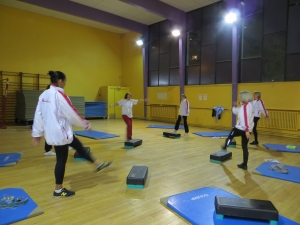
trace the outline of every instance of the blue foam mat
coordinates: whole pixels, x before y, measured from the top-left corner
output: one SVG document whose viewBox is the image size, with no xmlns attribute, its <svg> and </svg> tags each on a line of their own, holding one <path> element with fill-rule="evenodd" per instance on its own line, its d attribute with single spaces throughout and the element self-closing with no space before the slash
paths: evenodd
<svg viewBox="0 0 300 225">
<path fill-rule="evenodd" d="M 12 208 L 10 208 L 0 209 L 0 224 L 3 225 L 10 224 L 35 216 L 42 214 L 44 212 L 38 206 L 22 188 L 7 188 L 5 189 L 1 189 L 0 192 L 0 199 L 1 199 L 6 196 L 13 196 L 16 198 L 20 197 L 27 198 L 28 198 L 28 202 L 24 205 L 19 206 Z"/>
<path fill-rule="evenodd" d="M 265 162 L 258 166 L 253 173 L 256 174 L 269 177 L 275 178 L 279 179 L 293 182 L 300 183 L 300 167 L 291 166 L 287 165 L 283 165 L 288 169 L 288 173 L 286 174 L 280 173 L 270 169 L 271 165 L 276 164 L 278 163 L 270 162 Z"/>
<path fill-rule="evenodd" d="M 229 135 L 230 131 L 221 131 L 217 132 L 196 132 L 192 133 L 194 134 L 205 137 L 227 137 Z"/>
<path fill-rule="evenodd" d="M 84 131 L 74 131 L 74 135 L 75 133 L 76 135 L 85 137 L 95 139 L 104 139 L 118 137 L 118 135 L 106 133 L 105 132 L 101 132 L 92 130 L 93 131 L 86 130 L 82 130 Z"/>
<path fill-rule="evenodd" d="M 300 146 L 296 146 L 298 147 L 295 149 L 290 149 L 285 147 L 288 145 L 280 144 L 273 144 L 267 143 L 262 145 L 265 146 L 267 149 L 280 152 L 287 152 L 300 153 Z"/>
<path fill-rule="evenodd" d="M 23 153 L 2 153 L 4 154 L 0 154 L 0 167 L 8 166 L 12 166 L 16 165 L 20 158 L 21 158 L 22 154 Z"/>
<path fill-rule="evenodd" d="M 234 217 L 229 217 L 225 216 L 223 220 L 217 219 L 216 215 L 214 202 L 215 200 L 215 196 L 222 196 L 227 197 L 240 198 L 220 188 L 208 187 L 198 189 L 182 193 L 168 197 L 166 205 L 181 216 L 194 225 L 268 225 L 269 221 L 250 220 Z M 293 221 L 282 216 L 279 216 L 278 225 L 300 225 Z"/>
<path fill-rule="evenodd" d="M 148 125 L 147 128 L 157 128 L 170 129 L 174 129 L 174 124 L 173 126 L 171 125 Z M 179 129 L 184 129 L 184 126 L 179 126 Z"/>
</svg>

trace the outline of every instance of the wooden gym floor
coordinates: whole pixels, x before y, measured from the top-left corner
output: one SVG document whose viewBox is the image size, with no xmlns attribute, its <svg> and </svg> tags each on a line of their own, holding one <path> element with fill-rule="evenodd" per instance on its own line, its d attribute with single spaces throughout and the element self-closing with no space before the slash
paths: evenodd
<svg viewBox="0 0 300 225">
<path fill-rule="evenodd" d="M 10 126 L 5 130 L 0 130 L 0 152 L 22 152 L 23 156 L 15 167 L 0 167 L 1 189 L 11 187 L 22 187 L 39 206 L 45 214 L 16 223 L 22 225 L 37 224 L 41 225 L 52 224 L 58 225 L 63 224 L 98 224 L 105 225 L 114 224 L 118 225 L 151 224 L 162 225 L 189 224 L 186 220 L 174 213 L 159 202 L 160 198 L 206 186 L 213 186 L 218 187 L 241 197 L 268 200 L 272 201 L 281 215 L 300 223 L 300 193 L 300 184 L 265 177 L 252 174 L 251 172 L 266 159 L 278 159 L 281 163 L 300 167 L 300 154 L 294 153 L 280 153 L 268 151 L 263 147 L 255 148 L 249 147 L 249 158 L 248 171 L 239 170 L 235 164 L 242 163 L 242 150 L 239 144 L 236 149 L 230 149 L 233 154 L 233 159 L 221 165 L 209 162 L 209 155 L 219 150 L 225 139 L 204 138 L 191 133 L 198 131 L 209 131 L 209 129 L 194 127 L 190 127 L 190 133 L 188 137 L 183 136 L 179 139 L 170 139 L 162 137 L 163 129 L 146 128 L 148 124 L 164 124 L 155 121 L 133 120 L 133 138 L 143 139 L 143 144 L 135 149 L 129 150 L 124 149 L 125 131 L 125 123 L 120 119 L 114 120 L 91 120 L 94 130 L 121 135 L 116 138 L 97 140 L 79 137 L 85 146 L 89 146 L 94 156 L 100 159 L 110 160 L 114 159 L 113 165 L 108 169 L 98 174 L 94 174 L 92 166 L 85 162 L 74 162 L 73 156 L 74 150 L 70 151 L 65 175 L 64 186 L 76 192 L 76 196 L 66 199 L 53 198 L 55 156 L 44 156 L 44 138 L 38 148 L 31 145 L 31 131 L 26 127 L 16 127 Z M 126 178 L 133 165 L 148 166 L 149 171 L 146 187 L 142 190 L 126 189 Z M 259 140 L 261 144 L 265 142 L 300 145 L 299 140 L 272 136 L 260 135 Z M 240 143 L 240 139 L 236 138 L 237 143 Z"/>
</svg>

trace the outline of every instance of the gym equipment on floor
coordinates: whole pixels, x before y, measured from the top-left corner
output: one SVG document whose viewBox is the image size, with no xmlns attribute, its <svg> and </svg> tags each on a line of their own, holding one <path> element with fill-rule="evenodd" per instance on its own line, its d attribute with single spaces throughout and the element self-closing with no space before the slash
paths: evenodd
<svg viewBox="0 0 300 225">
<path fill-rule="evenodd" d="M 104 139 L 118 137 L 118 135 L 106 133 L 105 132 L 101 132 L 93 130 L 89 131 L 90 130 L 84 130 L 80 131 L 74 131 L 74 134 L 88 138 L 97 139 Z"/>
<path fill-rule="evenodd" d="M 218 131 L 216 132 L 196 132 L 192 133 L 194 134 L 205 137 L 228 137 L 228 136 L 230 133 L 230 131 Z"/>
<path fill-rule="evenodd" d="M 230 152 L 226 150 L 223 150 L 216 152 L 210 155 L 210 161 L 216 163 L 221 163 L 232 158 L 232 152 Z"/>
<path fill-rule="evenodd" d="M 217 216 L 217 219 L 224 219 L 224 216 L 240 217 L 243 218 L 254 219 L 265 220 L 270 221 L 270 225 L 277 225 L 278 219 L 278 212 L 274 205 L 273 205 L 271 201 L 263 200 L 250 199 L 240 198 L 234 198 L 219 196 L 215 196 L 215 208 Z"/>
<path fill-rule="evenodd" d="M 176 132 L 163 132 L 163 135 L 164 137 L 173 138 L 177 139 L 181 137 L 181 134 Z"/>
<path fill-rule="evenodd" d="M 268 150 L 281 152 L 285 152 L 300 153 L 300 146 L 293 145 L 279 144 L 274 144 L 266 143 L 262 145 L 268 149 Z"/>
<path fill-rule="evenodd" d="M 4 189 L 0 189 L 0 225 L 4 224 L 6 225 L 14 223 L 32 217 L 42 214 L 43 214 L 43 211 L 31 198 L 22 188 L 8 188 Z"/>
<path fill-rule="evenodd" d="M 138 146 L 142 144 L 142 139 L 130 139 L 132 140 L 128 140 L 124 142 L 124 145 L 125 149 L 131 149 Z"/>
<path fill-rule="evenodd" d="M 174 124 L 173 126 L 171 125 L 148 125 L 147 128 L 157 128 L 170 129 L 174 129 Z M 182 126 L 179 126 L 179 129 L 184 129 L 184 126 L 180 125 Z"/>
<path fill-rule="evenodd" d="M 212 187 L 201 187 L 203 188 L 196 189 L 162 198 L 161 197 L 160 202 L 192 224 L 197 225 L 267 225 L 266 221 L 255 220 L 235 217 L 226 217 L 222 220 L 217 220 L 217 215 L 215 209 L 215 196 L 219 196 L 235 198 L 240 198 L 220 188 Z M 278 225 L 299 225 L 299 224 L 283 216 L 279 215 L 278 220 Z M 285 207 L 289 207 L 288 205 Z"/>
<path fill-rule="evenodd" d="M 24 154 L 20 153 L 2 153 L 4 154 L 0 154 L 0 167 L 8 166 L 12 166 L 16 165 L 22 156 Z"/>
<path fill-rule="evenodd" d="M 279 164 L 275 162 L 263 162 L 262 164 L 255 169 L 252 173 L 258 175 L 265 176 L 278 179 L 284 180 L 297 183 L 300 183 L 300 175 L 299 177 L 300 171 L 300 167 L 285 165 L 284 166 L 288 171 L 288 173 L 277 172 L 277 171 L 271 169 L 271 166 L 274 165 Z"/>
<path fill-rule="evenodd" d="M 127 188 L 139 189 L 143 189 L 145 185 L 147 177 L 148 171 L 148 167 L 146 166 L 133 166 L 129 174 L 128 173 L 126 184 L 127 184 Z"/>
</svg>

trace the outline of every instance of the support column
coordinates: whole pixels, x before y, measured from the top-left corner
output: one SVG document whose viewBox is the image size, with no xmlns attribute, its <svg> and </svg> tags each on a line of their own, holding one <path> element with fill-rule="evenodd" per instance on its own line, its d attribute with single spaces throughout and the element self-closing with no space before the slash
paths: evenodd
<svg viewBox="0 0 300 225">
<path fill-rule="evenodd" d="M 237 102 L 238 76 L 238 40 L 237 25 L 238 24 L 234 23 L 232 29 L 232 104 L 235 102 Z M 234 114 L 232 114 L 232 126 L 234 127 L 236 123 L 236 115 Z"/>
</svg>

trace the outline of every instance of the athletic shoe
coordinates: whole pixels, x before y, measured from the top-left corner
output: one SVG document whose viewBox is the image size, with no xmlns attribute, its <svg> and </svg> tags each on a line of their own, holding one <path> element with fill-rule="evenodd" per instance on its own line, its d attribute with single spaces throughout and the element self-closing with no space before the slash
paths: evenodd
<svg viewBox="0 0 300 225">
<path fill-rule="evenodd" d="M 221 149 L 225 151 L 227 150 L 225 147 L 225 145 L 221 145 Z"/>
<path fill-rule="evenodd" d="M 177 131 L 178 130 L 174 130 L 173 133 L 176 133 Z"/>
<path fill-rule="evenodd" d="M 70 145 L 68 148 L 68 150 L 72 150 L 73 149 Z"/>
<path fill-rule="evenodd" d="M 44 155 L 47 156 L 56 156 L 56 153 L 55 153 L 51 151 L 47 151 L 49 152 L 45 152 Z"/>
<path fill-rule="evenodd" d="M 249 144 L 251 145 L 256 145 L 260 144 L 256 141 L 254 141 Z"/>
<path fill-rule="evenodd" d="M 70 191 L 65 188 L 61 188 L 63 189 L 58 193 L 57 194 L 54 190 L 53 196 L 56 197 L 62 197 L 60 198 L 66 197 L 70 197 L 76 194 L 75 193 L 74 191 Z"/>
<path fill-rule="evenodd" d="M 107 163 L 103 162 L 98 165 L 98 167 L 97 167 L 95 172 L 97 173 L 109 167 L 113 162 L 114 161 L 110 161 Z"/>
<path fill-rule="evenodd" d="M 104 161 L 102 162 L 97 166 L 95 171 L 96 173 L 102 170 L 105 165 Z"/>
<path fill-rule="evenodd" d="M 247 170 L 247 165 L 246 165 L 242 163 L 243 164 L 238 164 L 237 166 L 242 169 Z"/>
<path fill-rule="evenodd" d="M 188 133 L 183 134 L 186 136 L 188 136 Z"/>
</svg>

